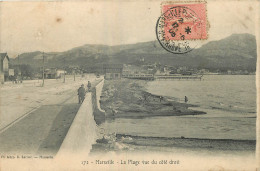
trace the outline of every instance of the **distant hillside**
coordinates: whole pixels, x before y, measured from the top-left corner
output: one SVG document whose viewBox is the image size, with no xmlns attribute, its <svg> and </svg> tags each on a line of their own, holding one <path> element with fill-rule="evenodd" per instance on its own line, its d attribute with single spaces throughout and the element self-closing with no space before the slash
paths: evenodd
<svg viewBox="0 0 260 171">
<path fill-rule="evenodd" d="M 114 46 L 98 45 L 85 45 L 63 52 L 45 53 L 46 61 L 46 65 L 50 67 L 77 66 L 86 67 L 95 66 L 104 63 L 135 63 L 140 57 L 144 57 L 146 62 L 154 63 L 155 62 L 159 62 L 163 64 L 175 66 L 185 66 L 214 69 L 242 69 L 255 70 L 256 66 L 256 40 L 254 36 L 249 34 L 234 34 L 224 39 L 210 42 L 197 49 L 185 54 L 173 54 L 166 51 L 159 45 L 158 41 L 154 41 L 134 44 Z M 34 67 L 38 67 L 42 65 L 42 52 L 31 52 L 29 53 L 24 53 L 20 55 L 20 63 L 33 65 Z M 17 59 L 13 59 L 10 63 L 17 63 Z"/>
</svg>

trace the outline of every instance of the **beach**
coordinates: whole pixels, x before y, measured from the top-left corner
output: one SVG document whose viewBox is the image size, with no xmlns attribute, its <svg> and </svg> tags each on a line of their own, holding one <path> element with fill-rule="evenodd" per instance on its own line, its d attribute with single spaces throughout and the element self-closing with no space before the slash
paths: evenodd
<svg viewBox="0 0 260 171">
<path fill-rule="evenodd" d="M 107 118 L 141 118 L 145 117 L 166 116 L 174 116 L 193 115 L 197 115 L 206 114 L 206 112 L 195 110 L 189 109 L 189 107 L 196 107 L 196 105 L 189 104 L 172 101 L 174 100 L 171 97 L 155 95 L 150 93 L 146 90 L 147 81 L 126 79 L 119 80 L 106 80 L 103 89 L 102 95 L 100 100 L 101 108 L 105 110 Z"/>
<path fill-rule="evenodd" d="M 92 153 L 115 151 L 118 153 L 125 152 L 160 152 L 196 154 L 196 153 L 205 154 L 245 154 L 254 155 L 256 143 L 255 126 L 255 113 L 254 96 L 250 95 L 255 93 L 253 76 L 208 76 L 202 81 L 148 81 L 127 79 L 115 80 L 105 80 L 105 82 L 100 102 L 101 108 L 105 110 L 106 114 L 106 121 L 99 126 L 100 130 L 99 137 L 96 144 L 93 145 Z M 186 104 L 184 98 L 185 94 L 190 98 Z M 242 89 L 236 85 L 242 85 L 248 89 Z M 247 101 L 243 100 L 247 96 Z"/>
</svg>

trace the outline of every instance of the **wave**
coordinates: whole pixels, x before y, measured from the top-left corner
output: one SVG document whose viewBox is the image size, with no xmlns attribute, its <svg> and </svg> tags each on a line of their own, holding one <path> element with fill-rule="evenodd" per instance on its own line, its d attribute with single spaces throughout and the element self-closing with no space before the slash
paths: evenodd
<svg viewBox="0 0 260 171">
<path fill-rule="evenodd" d="M 250 109 L 243 106 L 233 105 L 222 104 L 224 103 L 220 104 L 219 106 L 211 105 L 208 106 L 209 109 L 218 110 L 224 111 L 227 112 L 245 113 L 249 113 L 248 114 L 252 113 L 256 113 L 256 111 L 254 112 L 255 111 L 251 111 L 255 109 Z"/>
<path fill-rule="evenodd" d="M 197 141 L 195 140 L 202 141 L 228 141 L 245 142 L 256 143 L 256 140 L 244 140 L 228 139 L 217 139 L 201 138 L 189 138 L 181 136 L 182 137 L 162 137 L 146 136 L 141 136 L 126 134 L 117 134 L 115 135 L 117 139 L 119 138 L 128 139 L 126 138 L 135 139 L 153 139 L 170 140 L 179 140 L 177 139 L 186 140 L 190 140 Z"/>
<path fill-rule="evenodd" d="M 210 149 L 221 150 L 242 151 L 255 151 L 256 144 L 256 140 L 245 140 L 223 139 L 209 139 L 179 137 L 159 137 L 143 136 L 139 136 L 123 134 L 116 134 L 117 143 L 118 142 L 136 146 L 149 146 L 170 147 L 175 147 L 188 149 L 189 148 L 199 148 Z"/>
</svg>

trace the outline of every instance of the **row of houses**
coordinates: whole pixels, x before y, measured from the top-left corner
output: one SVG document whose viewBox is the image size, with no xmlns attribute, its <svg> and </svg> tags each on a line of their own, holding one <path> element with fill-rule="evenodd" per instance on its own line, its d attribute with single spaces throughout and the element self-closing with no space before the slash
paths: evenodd
<svg viewBox="0 0 260 171">
<path fill-rule="evenodd" d="M 134 65 L 118 64 L 102 64 L 101 66 L 97 67 L 96 68 L 96 73 L 105 75 L 105 79 L 121 79 L 122 77 L 126 78 L 145 79 L 149 79 L 153 78 L 155 73 L 158 68 L 156 64 L 144 65 L 138 66 Z M 1 82 L 4 82 L 9 76 L 14 75 L 14 71 L 13 69 L 9 69 L 9 58 L 7 54 L 8 53 L 2 53 L 0 54 L 1 60 L 0 68 L 1 78 Z M 68 73 L 64 69 L 52 68 L 46 68 L 44 72 L 44 78 L 51 79 L 59 78 Z M 40 74 L 39 72 L 37 77 L 42 77 L 42 76 L 41 72 Z M 75 68 L 73 68 L 73 71 L 76 72 Z M 79 68 L 77 69 L 81 71 L 79 72 L 84 72 L 79 69 Z"/>
<path fill-rule="evenodd" d="M 105 79 L 120 79 L 123 77 L 129 78 L 136 77 L 142 77 L 151 76 L 151 71 L 153 70 L 153 66 L 142 66 L 145 68 L 143 68 L 139 66 L 132 65 L 114 64 L 103 64 L 99 67 L 94 68 L 97 70 L 96 73 L 104 74 L 105 75 Z M 14 69 L 10 69 L 9 66 L 9 62 L 10 60 L 7 53 L 0 53 L 0 74 L 1 80 L 0 80 L 2 83 L 6 81 L 10 76 L 14 76 Z M 48 79 L 61 78 L 64 74 L 68 74 L 67 73 L 64 69 L 52 68 L 46 68 L 44 72 L 44 77 Z M 38 77 L 42 77 L 42 73 L 38 73 L 37 75 Z M 73 71 L 76 72 L 74 67 Z M 80 71 L 81 75 L 83 71 Z M 20 71 L 20 75 L 21 77 L 21 73 Z"/>
<path fill-rule="evenodd" d="M 0 82 L 3 84 L 5 81 L 10 80 L 15 80 L 11 78 L 14 78 L 15 74 L 14 69 L 8 67 L 10 66 L 9 63 L 10 60 L 8 54 L 6 53 L 0 53 Z M 66 74 L 66 71 L 61 69 L 53 68 L 47 68 L 46 70 L 45 68 L 44 76 L 45 78 L 50 79 L 58 78 L 62 77 L 62 75 Z M 19 71 L 18 76 L 19 79 L 21 79 L 21 71 Z M 41 75 L 39 72 L 38 77 L 42 77 L 42 73 Z"/>
<path fill-rule="evenodd" d="M 113 64 L 103 64 L 99 69 L 99 73 L 105 75 L 105 79 L 121 79 L 122 77 L 129 78 L 133 78 L 152 77 L 153 75 L 154 66 L 144 66 L 142 67 L 133 65 Z M 10 69 L 9 66 L 9 62 L 10 60 L 7 54 L 8 53 L 0 53 L 0 72 L 1 80 L 0 80 L 2 83 L 6 81 L 8 77 L 13 76 L 14 76 L 14 69 Z M 44 72 L 44 77 L 48 79 L 53 79 L 62 77 L 63 75 L 68 73 L 66 71 L 62 69 L 52 68 L 46 68 Z M 41 72 L 40 74 L 39 72 L 38 77 L 42 77 L 42 76 Z"/>
<path fill-rule="evenodd" d="M 10 61 L 9 57 L 7 53 L 0 53 L 0 82 L 3 83 L 11 76 L 14 76 L 14 69 L 10 69 L 9 66 L 9 61 Z M 102 67 L 102 69 L 106 79 L 118 79 L 122 78 L 123 65 L 121 64 L 104 64 Z M 60 78 L 61 77 L 68 72 L 62 69 L 52 68 L 46 68 L 44 72 L 44 77 L 48 79 Z M 40 74 L 39 77 L 42 77 L 42 74 Z"/>
</svg>

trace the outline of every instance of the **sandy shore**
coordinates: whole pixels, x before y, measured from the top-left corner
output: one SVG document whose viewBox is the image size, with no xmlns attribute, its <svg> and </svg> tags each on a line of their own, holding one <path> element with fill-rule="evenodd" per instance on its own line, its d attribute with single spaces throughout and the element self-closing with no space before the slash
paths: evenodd
<svg viewBox="0 0 260 171">
<path fill-rule="evenodd" d="M 196 107 L 195 105 L 175 102 L 169 97 L 165 97 L 154 95 L 146 91 L 145 87 L 147 82 L 142 80 L 120 79 L 122 80 L 106 80 L 104 84 L 103 90 L 100 102 L 101 104 L 101 108 L 106 111 L 106 116 L 114 118 L 124 117 L 137 118 L 157 116 L 175 116 L 190 115 L 194 115 L 207 114 L 202 111 L 198 111 L 189 109 L 189 107 Z"/>
<path fill-rule="evenodd" d="M 220 154 L 241 155 L 248 154 L 253 155 L 255 150 L 256 142 L 255 140 L 214 139 L 206 138 L 191 138 L 182 136 L 176 137 L 166 137 L 146 136 L 126 134 L 116 131 L 99 135 L 99 139 L 97 139 L 96 144 L 93 144 L 91 154 L 96 154 L 110 152 L 122 153 L 127 152 L 150 152 L 177 153 L 181 154 L 185 153 L 190 154 L 202 154 L 211 155 Z M 101 108 L 105 110 L 107 118 L 125 118 L 138 119 L 148 117 L 160 116 L 164 117 L 169 116 L 195 115 L 206 114 L 205 112 L 188 109 L 191 107 L 199 107 L 191 104 L 176 102 L 170 97 L 162 97 L 149 93 L 145 87 L 147 86 L 147 81 L 137 80 L 122 79 L 120 80 L 105 80 L 102 94 L 100 102 L 101 104 Z"/>
</svg>

